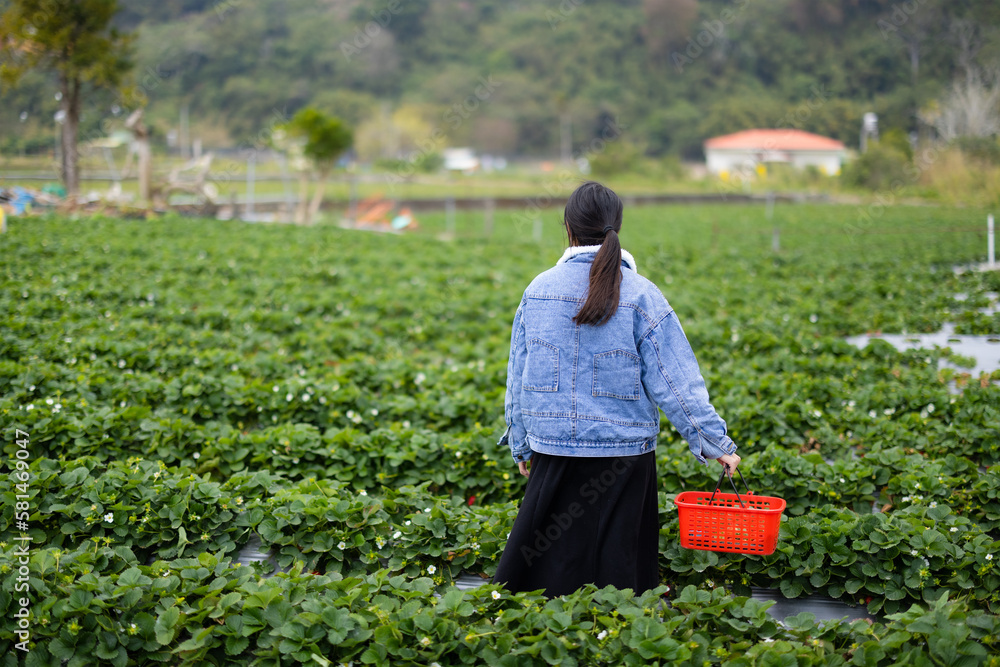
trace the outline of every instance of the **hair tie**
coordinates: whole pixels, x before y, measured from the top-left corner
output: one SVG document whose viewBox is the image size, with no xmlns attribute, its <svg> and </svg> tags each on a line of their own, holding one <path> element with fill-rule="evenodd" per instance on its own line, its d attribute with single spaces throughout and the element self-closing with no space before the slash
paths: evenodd
<svg viewBox="0 0 1000 667">
<path fill-rule="evenodd" d="M 606 235 L 609 231 L 613 231 L 614 229 L 613 225 L 608 225 L 604 227 L 603 232 Z"/>
</svg>

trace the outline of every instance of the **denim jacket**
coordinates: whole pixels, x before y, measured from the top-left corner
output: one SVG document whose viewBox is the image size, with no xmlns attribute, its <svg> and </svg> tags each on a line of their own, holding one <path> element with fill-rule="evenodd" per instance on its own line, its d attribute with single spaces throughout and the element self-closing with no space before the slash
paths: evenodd
<svg viewBox="0 0 1000 667">
<path fill-rule="evenodd" d="M 505 403 L 506 431 L 499 443 L 508 445 L 515 461 L 529 460 L 532 451 L 555 455 L 588 457 L 640 455 L 656 448 L 660 407 L 688 443 L 691 453 L 701 462 L 735 452 L 737 446 L 727 434 L 726 424 L 711 404 L 693 351 L 673 310 L 657 286 L 637 273 L 633 257 L 624 250 L 619 306 L 614 316 L 602 326 L 578 325 L 572 321 L 586 297 L 591 265 L 600 246 L 576 246 L 568 248 L 556 266 L 538 275 L 526 288 L 513 320 Z"/>
</svg>

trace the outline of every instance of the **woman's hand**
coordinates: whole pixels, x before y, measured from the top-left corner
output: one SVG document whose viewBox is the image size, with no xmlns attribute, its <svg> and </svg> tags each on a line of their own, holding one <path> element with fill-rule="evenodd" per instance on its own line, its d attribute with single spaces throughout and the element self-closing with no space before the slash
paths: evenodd
<svg viewBox="0 0 1000 667">
<path fill-rule="evenodd" d="M 523 461 L 518 463 L 518 467 L 519 471 L 523 476 L 528 477 L 529 476 L 528 463 Z"/>
<path fill-rule="evenodd" d="M 728 466 L 728 475 L 731 477 L 736 470 L 742 459 L 737 454 L 727 454 L 716 459 L 723 467 Z"/>
</svg>

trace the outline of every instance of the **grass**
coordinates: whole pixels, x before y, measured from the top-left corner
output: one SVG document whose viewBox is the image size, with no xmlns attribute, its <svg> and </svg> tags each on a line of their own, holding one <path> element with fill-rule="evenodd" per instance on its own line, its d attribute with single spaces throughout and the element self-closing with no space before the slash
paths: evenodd
<svg viewBox="0 0 1000 667">
<path fill-rule="evenodd" d="M 714 176 L 697 177 L 664 163 L 644 159 L 635 172 L 610 176 L 585 175 L 575 167 L 545 162 L 515 163 L 502 171 L 468 174 L 441 173 L 408 175 L 362 168 L 354 176 L 342 170 L 336 173 L 324 191 L 327 201 L 347 201 L 351 195 L 351 180 L 356 178 L 358 198 L 378 196 L 398 199 L 566 196 L 583 180 L 590 178 L 606 183 L 622 195 L 638 194 L 727 193 L 761 194 L 771 191 L 830 195 L 837 200 L 896 204 L 909 201 L 957 206 L 983 207 L 1000 205 L 1000 166 L 968 158 L 956 148 L 934 153 L 934 160 L 914 164 L 905 182 L 879 193 L 846 187 L 840 179 L 809 170 L 801 171 L 785 165 L 768 165 L 765 176 L 752 182 L 724 182 Z M 10 178 L 27 175 L 58 180 L 58 170 L 51 157 L 0 155 L 0 187 L 15 185 L 41 187 L 46 180 Z M 280 163 L 270 159 L 257 165 L 254 195 L 258 199 L 298 198 L 299 192 L 298 174 L 290 172 L 284 177 Z M 221 202 L 247 196 L 247 161 L 218 155 L 212 165 L 211 178 Z M 81 155 L 82 193 L 102 196 L 111 186 L 111 181 L 87 179 L 86 174 L 107 173 L 108 167 L 102 154 Z M 154 182 L 164 182 L 169 171 L 185 164 L 179 157 L 156 155 Z M 122 192 L 135 196 L 139 188 L 133 178 L 122 182 Z M 116 149 L 114 160 L 119 169 L 124 165 L 125 149 Z M 317 184 L 311 181 L 306 192 L 311 197 Z"/>
</svg>

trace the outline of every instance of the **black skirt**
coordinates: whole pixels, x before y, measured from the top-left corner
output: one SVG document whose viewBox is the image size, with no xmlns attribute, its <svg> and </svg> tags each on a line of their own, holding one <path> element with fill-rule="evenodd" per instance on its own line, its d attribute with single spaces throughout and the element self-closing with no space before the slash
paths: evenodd
<svg viewBox="0 0 1000 667">
<path fill-rule="evenodd" d="M 587 583 L 631 589 L 637 594 L 656 587 L 659 583 L 658 560 L 659 523 L 654 450 L 638 456 L 604 457 L 570 457 L 533 453 L 525 495 L 492 582 L 514 592 L 544 589 L 545 596 L 552 597 L 570 593 Z"/>
</svg>

